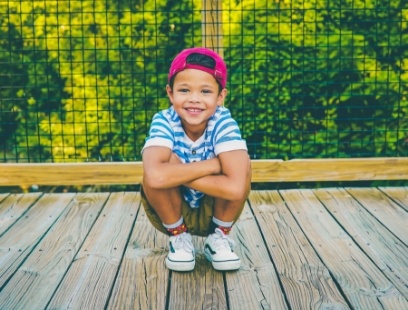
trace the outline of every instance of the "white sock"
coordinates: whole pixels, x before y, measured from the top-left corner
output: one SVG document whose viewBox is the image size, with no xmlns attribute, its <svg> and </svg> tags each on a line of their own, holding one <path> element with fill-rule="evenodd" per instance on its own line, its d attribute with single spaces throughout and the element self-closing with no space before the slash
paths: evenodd
<svg viewBox="0 0 408 310">
<path fill-rule="evenodd" d="M 232 226 L 233 225 L 233 221 L 229 222 L 225 222 L 220 220 L 213 216 L 212 221 L 217 225 L 223 227 L 227 227 L 227 228 Z"/>
<path fill-rule="evenodd" d="M 176 223 L 170 224 L 166 224 L 162 223 L 163 226 L 167 229 L 172 229 L 177 227 L 181 225 L 184 221 L 183 217 L 181 215 L 181 217 Z"/>
</svg>

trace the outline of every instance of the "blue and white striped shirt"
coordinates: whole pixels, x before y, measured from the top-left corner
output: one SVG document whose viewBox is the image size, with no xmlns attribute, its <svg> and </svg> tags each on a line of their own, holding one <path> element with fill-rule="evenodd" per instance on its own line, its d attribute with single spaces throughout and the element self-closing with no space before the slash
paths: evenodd
<svg viewBox="0 0 408 310">
<path fill-rule="evenodd" d="M 173 152 L 177 154 L 183 163 L 188 163 L 210 159 L 218 155 L 223 152 L 242 149 L 247 150 L 246 142 L 242 138 L 237 122 L 232 117 L 229 110 L 222 106 L 217 108 L 216 112 L 209 120 L 204 134 L 197 141 L 192 141 L 186 134 L 182 126 L 181 120 L 173 107 L 167 109 L 155 114 L 152 121 L 149 133 L 142 151 L 146 148 L 152 146 L 162 146 L 170 148 Z M 200 204 L 200 200 L 204 195 L 203 193 L 187 187 L 183 187 L 182 192 L 185 200 L 189 203 L 192 208 L 197 208 Z"/>
</svg>

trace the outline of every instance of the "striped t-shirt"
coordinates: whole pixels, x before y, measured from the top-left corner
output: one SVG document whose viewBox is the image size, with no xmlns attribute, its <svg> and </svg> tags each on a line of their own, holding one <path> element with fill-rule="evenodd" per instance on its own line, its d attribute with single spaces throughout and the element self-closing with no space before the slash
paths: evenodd
<svg viewBox="0 0 408 310">
<path fill-rule="evenodd" d="M 186 134 L 183 129 L 181 121 L 178 115 L 172 107 L 155 114 L 152 121 L 148 137 L 146 139 L 143 149 L 152 146 L 162 146 L 170 148 L 173 152 L 177 154 L 183 163 L 188 163 L 196 161 L 200 161 L 213 158 L 223 152 L 242 149 L 247 150 L 246 142 L 242 138 L 237 122 L 232 117 L 229 110 L 222 106 L 217 108 L 216 112 L 209 120 L 204 134 L 197 141 L 192 141 Z M 203 193 L 187 187 L 182 186 L 182 192 L 185 200 L 189 203 L 192 208 L 197 208 L 200 204 L 200 200 L 204 195 Z"/>
</svg>

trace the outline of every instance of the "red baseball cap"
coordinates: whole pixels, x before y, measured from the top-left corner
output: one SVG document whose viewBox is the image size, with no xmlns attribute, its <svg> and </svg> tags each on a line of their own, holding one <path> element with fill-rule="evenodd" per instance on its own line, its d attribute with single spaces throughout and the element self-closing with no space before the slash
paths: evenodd
<svg viewBox="0 0 408 310">
<path fill-rule="evenodd" d="M 184 50 L 177 55 L 174 59 L 170 67 L 168 78 L 168 82 L 177 73 L 186 69 L 195 69 L 200 70 L 206 72 L 210 74 L 221 84 L 222 88 L 226 88 L 227 74 L 227 68 L 225 63 L 221 56 L 212 50 L 207 48 L 199 47 L 194 48 L 189 48 Z M 193 64 L 187 63 L 188 56 L 195 53 L 200 54 L 207 55 L 214 59 L 215 63 L 215 67 L 213 69 L 203 66 L 197 64 Z"/>
</svg>

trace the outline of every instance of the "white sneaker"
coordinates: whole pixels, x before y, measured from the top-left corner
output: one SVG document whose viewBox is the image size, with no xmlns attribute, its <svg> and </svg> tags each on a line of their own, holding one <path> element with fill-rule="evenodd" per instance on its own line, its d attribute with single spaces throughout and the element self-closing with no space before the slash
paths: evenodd
<svg viewBox="0 0 408 310">
<path fill-rule="evenodd" d="M 170 270 L 179 271 L 190 271 L 194 269 L 195 265 L 195 252 L 193 247 L 191 234 L 185 232 L 181 234 L 174 236 L 170 236 L 169 241 L 169 251 L 165 261 L 167 266 Z"/>
<path fill-rule="evenodd" d="M 206 257 L 213 264 L 214 269 L 222 271 L 229 270 L 235 270 L 240 268 L 241 261 L 239 257 L 234 253 L 232 248 L 235 246 L 235 242 L 227 235 L 224 234 L 220 228 L 216 228 L 215 233 L 209 235 L 206 239 L 204 249 L 204 253 Z"/>
</svg>

